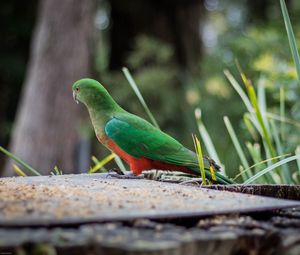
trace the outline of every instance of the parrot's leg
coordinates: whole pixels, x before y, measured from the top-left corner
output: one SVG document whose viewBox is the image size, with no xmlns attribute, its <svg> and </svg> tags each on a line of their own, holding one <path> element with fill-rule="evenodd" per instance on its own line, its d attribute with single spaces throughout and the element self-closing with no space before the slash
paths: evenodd
<svg viewBox="0 0 300 255">
<path fill-rule="evenodd" d="M 124 175 L 124 173 L 118 168 L 111 168 L 113 169 L 109 169 L 108 172 L 111 173 L 115 173 L 120 175 Z"/>
<path fill-rule="evenodd" d="M 107 175 L 107 177 L 111 177 L 119 179 L 144 179 L 144 175 L 142 174 L 137 176 L 132 173 L 133 172 L 128 172 L 124 173 L 119 169 L 111 169 Z"/>
</svg>

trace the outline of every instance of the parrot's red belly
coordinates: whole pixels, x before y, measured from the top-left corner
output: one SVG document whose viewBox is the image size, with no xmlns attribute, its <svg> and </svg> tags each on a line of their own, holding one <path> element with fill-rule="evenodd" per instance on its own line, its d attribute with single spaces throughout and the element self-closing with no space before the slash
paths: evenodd
<svg viewBox="0 0 300 255">
<path fill-rule="evenodd" d="M 110 139 L 106 136 L 100 136 L 102 137 L 97 136 L 98 140 L 102 143 L 113 152 L 125 161 L 130 167 L 130 168 L 134 175 L 139 175 L 145 170 L 157 169 L 162 170 L 178 171 L 183 172 L 194 175 L 194 173 L 187 168 L 187 167 L 170 164 L 159 161 L 152 160 L 144 157 L 138 158 L 136 158 L 127 153 L 123 150 Z"/>
</svg>

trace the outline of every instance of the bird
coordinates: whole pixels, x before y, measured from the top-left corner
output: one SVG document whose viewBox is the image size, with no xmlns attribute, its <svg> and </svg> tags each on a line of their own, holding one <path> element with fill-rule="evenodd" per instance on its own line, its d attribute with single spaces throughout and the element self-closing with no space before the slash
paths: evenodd
<svg viewBox="0 0 300 255">
<path fill-rule="evenodd" d="M 174 171 L 178 171 L 196 176 L 200 176 L 200 171 L 198 157 L 196 153 L 188 149 L 175 139 L 162 131 L 144 119 L 125 110 L 116 102 L 102 84 L 93 79 L 88 78 L 84 78 L 77 81 L 72 85 L 73 97 L 77 103 L 81 102 L 86 106 L 97 138 L 103 145 L 122 159 L 129 165 L 132 175 L 137 176 L 141 175 L 143 171 L 152 169 Z M 235 182 L 219 172 L 220 167 L 212 160 L 203 156 L 206 178 L 219 184 L 231 184 Z M 215 176 L 215 178 L 209 168 L 213 168 Z"/>
</svg>

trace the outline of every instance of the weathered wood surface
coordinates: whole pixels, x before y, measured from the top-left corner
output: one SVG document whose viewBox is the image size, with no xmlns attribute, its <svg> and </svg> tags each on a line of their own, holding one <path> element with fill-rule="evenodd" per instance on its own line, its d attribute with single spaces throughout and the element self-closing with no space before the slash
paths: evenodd
<svg viewBox="0 0 300 255">
<path fill-rule="evenodd" d="M 299 202 L 266 198 L 231 192 L 210 190 L 189 186 L 145 180 L 119 180 L 107 178 L 103 175 L 67 175 L 50 177 L 10 178 L 0 179 L 0 254 L 46 254 L 135 255 L 146 255 L 150 254 L 165 255 L 194 255 L 198 254 L 213 255 L 225 254 L 232 255 L 244 254 L 255 255 L 300 255 L 300 206 Z M 265 209 L 287 207 L 295 207 L 270 211 Z M 211 214 L 215 216 L 204 217 Z"/>
<path fill-rule="evenodd" d="M 133 220 L 139 218 L 159 219 L 164 218 L 195 217 L 229 213 L 259 211 L 296 206 L 300 206 L 300 202 L 287 200 L 269 198 L 224 191 L 218 191 L 170 183 L 165 183 L 147 180 L 117 179 L 108 177 L 104 174 L 83 174 L 75 175 L 28 177 L 4 178 L 0 180 L 0 226 L 8 226 L 76 224 L 91 222 L 98 222 L 122 220 Z"/>
<path fill-rule="evenodd" d="M 245 185 L 241 184 L 225 185 L 207 185 L 205 186 L 201 185 L 201 178 L 196 179 L 192 179 L 189 177 L 187 177 L 178 172 L 174 176 L 174 171 L 172 174 L 164 171 L 158 170 L 152 170 L 144 172 L 145 177 L 148 179 L 166 182 L 173 183 L 185 183 L 186 185 L 199 186 L 210 189 L 219 190 L 223 190 L 242 193 L 273 197 L 285 199 L 300 200 L 300 185 L 290 185 L 286 184 L 282 185 L 272 184 L 251 184 Z"/>
<path fill-rule="evenodd" d="M 300 200 L 300 185 L 213 185 L 209 186 L 203 186 L 203 187 L 216 190 L 223 190 L 227 191 L 238 192 L 248 194 L 252 194 L 271 197 L 272 197 L 295 200 Z"/>
<path fill-rule="evenodd" d="M 241 254 L 248 255 L 300 255 L 300 218 L 288 216 L 288 211 L 282 211 L 287 216 L 280 216 L 280 214 L 270 214 L 267 218 L 261 219 L 256 217 L 235 215 L 221 216 L 199 220 L 189 228 L 182 225 L 155 222 L 147 220 L 140 220 L 124 223 L 87 224 L 74 228 L 66 228 L 58 227 L 49 229 L 45 228 L 31 228 L 11 229 L 0 228 L 0 253 L 11 254 L 26 254 L 30 255 L 39 254 L 48 254 L 79 255 L 83 254 L 96 255 L 179 255 L 197 255 L 201 254 L 210 255 L 237 255 Z M 296 211 L 300 214 L 300 207 Z"/>
</svg>

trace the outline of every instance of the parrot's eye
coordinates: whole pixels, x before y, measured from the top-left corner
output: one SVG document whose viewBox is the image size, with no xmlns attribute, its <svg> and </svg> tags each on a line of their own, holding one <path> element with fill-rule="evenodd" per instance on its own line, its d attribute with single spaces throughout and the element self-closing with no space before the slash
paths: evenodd
<svg viewBox="0 0 300 255">
<path fill-rule="evenodd" d="M 78 87 L 76 87 L 76 91 L 79 92 L 80 88 Z"/>
</svg>

